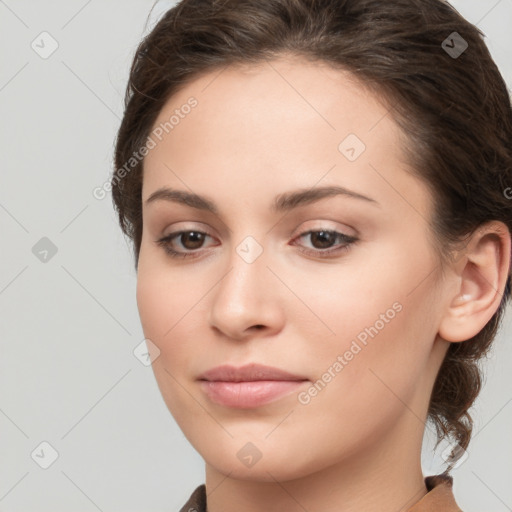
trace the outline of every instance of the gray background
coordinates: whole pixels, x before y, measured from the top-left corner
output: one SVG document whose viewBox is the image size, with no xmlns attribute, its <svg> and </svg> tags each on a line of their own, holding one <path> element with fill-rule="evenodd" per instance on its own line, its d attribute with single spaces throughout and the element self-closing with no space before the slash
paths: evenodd
<svg viewBox="0 0 512 512">
<path fill-rule="evenodd" d="M 1 148 L 0 227 L 0 511 L 178 511 L 195 487 L 204 481 L 203 462 L 179 430 L 161 398 L 150 367 L 144 366 L 132 353 L 143 339 L 135 299 L 136 278 L 129 247 L 118 228 L 109 193 L 102 201 L 94 198 L 91 191 L 109 179 L 115 133 L 122 114 L 122 99 L 134 48 L 162 13 L 175 2 L 159 2 L 148 17 L 154 2 L 139 0 L 62 0 L 56 1 L 0 0 L 0 70 Z M 454 471 L 456 500 L 465 512 L 503 512 L 512 510 L 512 372 L 511 315 L 509 310 L 488 363 L 486 385 L 473 411 L 476 428 L 467 459 Z M 512 0 L 460 0 L 452 3 L 462 14 L 484 31 L 491 51 L 510 87 L 512 83 Z M 432 455 L 430 435 L 425 438 L 423 463 L 425 475 L 439 471 L 443 445 Z M 51 449 L 41 442 L 47 441 L 59 456 L 46 470 L 39 466 L 51 463 Z M 58 49 L 45 60 L 39 53 L 50 50 L 56 40 Z M 58 251 L 53 255 L 48 240 L 39 241 L 45 236 Z"/>
</svg>

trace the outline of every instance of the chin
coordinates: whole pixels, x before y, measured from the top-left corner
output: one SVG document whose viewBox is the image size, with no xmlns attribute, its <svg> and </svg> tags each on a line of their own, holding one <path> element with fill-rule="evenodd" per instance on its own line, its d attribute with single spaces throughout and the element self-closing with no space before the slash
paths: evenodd
<svg viewBox="0 0 512 512">
<path fill-rule="evenodd" d="M 203 458 L 207 464 L 222 474 L 234 479 L 261 482 L 289 481 L 307 476 L 313 471 L 320 470 L 323 465 L 321 460 L 313 454 L 314 460 L 308 460 L 295 446 L 277 447 L 267 442 L 266 448 L 263 442 L 241 442 L 236 438 L 227 440 L 223 443 L 218 443 L 206 446 L 199 443 L 193 446 Z M 327 466 L 329 461 L 324 461 Z"/>
<path fill-rule="evenodd" d="M 293 480 L 306 476 L 311 473 L 310 469 L 305 467 L 302 471 L 297 467 L 289 467 L 289 463 L 294 464 L 294 461 L 282 460 L 274 462 L 265 462 L 261 460 L 252 467 L 245 467 L 241 464 L 236 464 L 230 465 L 225 463 L 225 460 L 206 460 L 207 464 L 215 468 L 215 470 L 231 479 L 246 481 L 275 483 L 276 481 L 281 482 Z"/>
</svg>

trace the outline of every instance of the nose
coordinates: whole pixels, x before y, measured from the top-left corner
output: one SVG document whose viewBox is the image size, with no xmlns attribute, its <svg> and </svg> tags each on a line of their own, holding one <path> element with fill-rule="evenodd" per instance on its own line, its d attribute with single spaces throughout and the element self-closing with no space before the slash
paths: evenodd
<svg viewBox="0 0 512 512">
<path fill-rule="evenodd" d="M 235 247 L 231 252 L 219 282 L 214 288 L 211 295 L 210 322 L 211 327 L 228 338 L 236 340 L 242 340 L 256 336 L 266 336 L 275 334 L 281 330 L 284 324 L 283 297 L 279 296 L 280 289 L 278 281 L 273 273 L 267 267 L 269 259 L 265 250 L 253 261 L 242 252 L 238 245 L 239 253 Z"/>
</svg>

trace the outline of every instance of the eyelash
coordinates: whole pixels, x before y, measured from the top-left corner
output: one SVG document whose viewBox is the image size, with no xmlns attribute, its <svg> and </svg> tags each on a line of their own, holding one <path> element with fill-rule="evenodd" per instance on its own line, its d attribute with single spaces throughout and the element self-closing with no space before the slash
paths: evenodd
<svg viewBox="0 0 512 512">
<path fill-rule="evenodd" d="M 322 250 L 300 249 L 300 251 L 310 256 L 325 258 L 331 257 L 334 255 L 340 255 L 350 250 L 352 245 L 358 242 L 358 238 L 341 233 L 334 230 L 319 228 L 321 229 L 309 230 L 297 236 L 294 240 L 300 239 L 314 233 L 327 233 L 336 235 L 336 238 L 342 241 L 345 245 L 334 249 L 330 248 L 326 250 Z M 173 239 L 179 237 L 184 234 L 193 233 L 211 236 L 206 233 L 198 230 L 185 230 L 172 233 L 160 239 L 156 240 L 157 244 L 162 247 L 171 258 L 196 258 L 195 254 L 200 254 L 200 249 L 184 252 L 179 252 L 173 249 L 170 244 Z"/>
</svg>

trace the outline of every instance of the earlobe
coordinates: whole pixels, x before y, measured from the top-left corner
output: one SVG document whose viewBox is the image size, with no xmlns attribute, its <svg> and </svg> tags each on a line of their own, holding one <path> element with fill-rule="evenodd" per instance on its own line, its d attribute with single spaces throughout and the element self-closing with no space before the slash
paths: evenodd
<svg viewBox="0 0 512 512">
<path fill-rule="evenodd" d="M 460 282 L 446 310 L 439 327 L 439 335 L 448 342 L 458 342 L 470 339 L 482 330 L 498 309 L 503 295 L 510 270 L 511 256 L 511 236 L 505 224 L 498 221 L 491 221 L 480 227 L 472 236 L 469 242 L 457 259 L 453 269 L 457 274 Z"/>
</svg>

